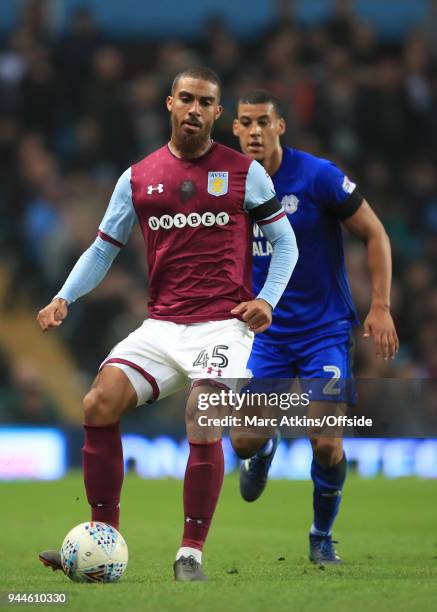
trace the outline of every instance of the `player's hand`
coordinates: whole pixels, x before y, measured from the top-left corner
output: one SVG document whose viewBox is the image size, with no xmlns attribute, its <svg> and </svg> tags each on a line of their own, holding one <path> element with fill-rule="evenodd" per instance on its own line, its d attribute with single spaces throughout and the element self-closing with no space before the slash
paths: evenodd
<svg viewBox="0 0 437 612">
<path fill-rule="evenodd" d="M 248 324 L 249 329 L 255 333 L 261 333 L 268 329 L 272 321 L 272 308 L 269 303 L 262 299 L 257 299 L 246 302 L 243 302 L 231 310 L 231 314 L 236 315 Z"/>
<path fill-rule="evenodd" d="M 38 313 L 37 317 L 37 321 L 42 331 L 44 332 L 51 328 L 59 327 L 67 316 L 68 312 L 68 305 L 67 301 L 61 298 L 56 298 Z"/>
<path fill-rule="evenodd" d="M 372 337 L 374 341 L 377 355 L 381 355 L 386 361 L 389 357 L 393 358 L 399 349 L 399 341 L 393 320 L 389 310 L 385 307 L 377 307 L 371 307 L 364 323 L 364 332 L 363 337 L 366 338 Z"/>
</svg>

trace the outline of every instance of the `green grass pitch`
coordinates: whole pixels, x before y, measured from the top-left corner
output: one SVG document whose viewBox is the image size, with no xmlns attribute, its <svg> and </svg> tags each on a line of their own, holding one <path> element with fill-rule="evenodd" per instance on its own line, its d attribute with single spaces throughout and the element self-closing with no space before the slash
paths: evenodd
<svg viewBox="0 0 437 612">
<path fill-rule="evenodd" d="M 67 608 L 80 610 L 207 611 L 335 611 L 352 610 L 419 611 L 437 610 L 437 483 L 417 479 L 363 480 L 353 475 L 347 480 L 342 507 L 334 535 L 341 541 L 337 548 L 344 560 L 343 566 L 319 569 L 307 561 L 307 533 L 311 517 L 311 482 L 271 481 L 263 497 L 252 505 L 240 500 L 236 476 L 227 476 L 204 555 L 204 567 L 210 581 L 203 583 L 174 583 L 172 575 L 172 564 L 181 533 L 181 481 L 144 481 L 132 475 L 126 477 L 122 501 L 122 532 L 129 546 L 130 558 L 128 569 L 121 582 L 108 585 L 71 584 L 63 575 L 44 568 L 37 560 L 38 550 L 59 546 L 68 529 L 89 518 L 80 473 L 73 473 L 61 481 L 45 483 L 4 483 L 0 485 L 0 513 L 2 528 L 0 551 L 0 591 L 67 592 L 70 598 Z"/>
</svg>

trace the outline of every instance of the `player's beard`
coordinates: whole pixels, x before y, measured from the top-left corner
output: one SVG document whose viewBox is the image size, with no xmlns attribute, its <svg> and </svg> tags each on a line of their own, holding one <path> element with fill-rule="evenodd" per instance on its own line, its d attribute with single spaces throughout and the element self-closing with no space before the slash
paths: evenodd
<svg viewBox="0 0 437 612">
<path fill-rule="evenodd" d="M 206 149 L 211 138 L 211 125 L 205 124 L 201 127 L 197 133 L 189 134 L 183 132 L 182 127 L 177 121 L 176 117 L 171 112 L 170 116 L 172 132 L 172 140 L 178 151 L 185 157 L 192 157 Z"/>
</svg>

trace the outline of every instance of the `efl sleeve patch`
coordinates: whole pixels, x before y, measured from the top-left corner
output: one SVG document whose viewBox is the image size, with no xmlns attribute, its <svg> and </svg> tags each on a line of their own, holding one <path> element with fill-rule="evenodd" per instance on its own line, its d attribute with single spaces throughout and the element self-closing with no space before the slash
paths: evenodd
<svg viewBox="0 0 437 612">
<path fill-rule="evenodd" d="M 340 220 L 344 220 L 350 217 L 357 211 L 363 200 L 363 197 L 358 190 L 355 183 L 346 176 L 333 162 L 325 162 L 319 165 L 315 178 L 313 186 L 313 190 L 314 201 L 319 205 L 321 209 L 331 213 Z"/>
<path fill-rule="evenodd" d="M 342 185 L 343 191 L 344 191 L 349 194 L 352 194 L 356 187 L 356 184 L 350 180 L 347 176 L 344 176 L 344 179 Z"/>
</svg>

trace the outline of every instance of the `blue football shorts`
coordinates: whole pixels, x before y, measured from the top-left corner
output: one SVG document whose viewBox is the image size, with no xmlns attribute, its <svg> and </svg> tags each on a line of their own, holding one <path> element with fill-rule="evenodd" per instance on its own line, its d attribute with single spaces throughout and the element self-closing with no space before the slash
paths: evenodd
<svg viewBox="0 0 437 612">
<path fill-rule="evenodd" d="M 325 335 L 296 337 L 292 342 L 276 343 L 270 342 L 268 337 L 264 339 L 262 335 L 256 336 L 247 366 L 248 375 L 256 379 L 256 386 L 259 391 L 262 386 L 262 379 L 281 379 L 280 390 L 284 390 L 287 385 L 287 380 L 298 378 L 303 392 L 308 393 L 312 401 L 326 401 L 353 405 L 357 404 L 356 391 L 352 373 L 353 361 L 353 338 L 350 330 L 343 330 Z M 275 385 L 275 391 L 280 389 Z"/>
</svg>

